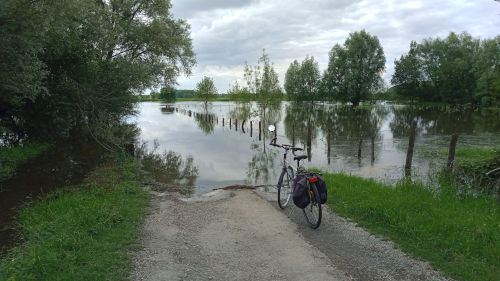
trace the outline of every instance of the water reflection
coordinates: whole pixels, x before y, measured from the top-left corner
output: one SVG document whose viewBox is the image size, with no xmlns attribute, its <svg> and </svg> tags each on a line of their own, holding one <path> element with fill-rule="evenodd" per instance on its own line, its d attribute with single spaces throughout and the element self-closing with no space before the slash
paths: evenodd
<svg viewBox="0 0 500 281">
<path fill-rule="evenodd" d="M 247 175 L 247 183 L 257 185 L 259 184 L 272 182 L 274 179 L 275 181 L 276 173 L 275 167 L 276 161 L 280 159 L 276 157 L 279 155 L 277 150 L 265 150 L 266 144 L 255 140 L 253 140 L 250 147 L 254 153 L 251 158 L 248 164 Z"/>
<path fill-rule="evenodd" d="M 178 191 L 183 194 L 188 195 L 192 194 L 195 187 L 196 180 L 199 173 L 198 168 L 194 163 L 194 159 L 190 154 L 184 161 L 182 155 L 173 151 L 164 151 L 162 154 L 157 152 L 158 145 L 157 141 L 153 150 L 148 152 L 144 145 L 137 153 L 141 161 L 144 170 L 150 174 L 154 180 L 154 181 L 149 184 L 157 191 L 163 191 L 167 190 L 172 191 Z"/>
<path fill-rule="evenodd" d="M 161 107 L 161 112 L 164 114 L 173 114 L 175 110 L 175 108 L 174 107 L 170 105 L 165 105 L 167 106 Z"/>
<path fill-rule="evenodd" d="M 275 148 L 268 146 L 269 141 L 276 133 L 279 143 L 290 143 L 304 148 L 309 156 L 308 166 L 322 169 L 331 172 L 346 172 L 393 182 L 403 176 L 412 122 L 415 122 L 415 148 L 413 160 L 413 177 L 426 180 L 429 169 L 446 163 L 446 152 L 450 144 L 450 136 L 454 131 L 460 135 L 457 147 L 497 144 L 500 138 L 499 116 L 497 111 L 468 112 L 449 109 L 422 108 L 418 109 L 402 106 L 379 106 L 356 108 L 330 104 L 290 103 L 286 102 L 271 104 L 218 102 L 206 110 L 192 102 L 177 102 L 174 114 L 154 116 L 161 104 L 156 103 L 141 104 L 139 122 L 144 140 L 159 139 L 160 149 L 173 150 L 184 158 L 194 154 L 193 164 L 200 169 L 194 193 L 202 193 L 223 185 L 240 184 L 275 184 L 275 173 L 279 173 L 280 155 Z M 277 129 L 273 134 L 266 130 L 268 124 L 275 124 Z"/>
<path fill-rule="evenodd" d="M 207 110 L 203 111 L 205 112 L 199 113 L 195 113 L 194 118 L 198 127 L 205 135 L 210 134 L 214 131 L 215 126 L 215 122 L 214 124 L 216 118 L 215 114 L 207 112 L 209 111 Z"/>
<path fill-rule="evenodd" d="M 318 126 L 318 116 L 320 111 L 318 107 L 314 107 L 311 103 L 292 103 L 286 107 L 286 116 L 284 121 L 285 129 L 285 133 L 288 138 L 291 139 L 291 142 L 294 146 L 298 142 L 306 145 L 306 149 L 308 157 L 308 161 L 310 162 L 312 158 L 312 143 L 317 137 L 319 127 Z"/>
</svg>

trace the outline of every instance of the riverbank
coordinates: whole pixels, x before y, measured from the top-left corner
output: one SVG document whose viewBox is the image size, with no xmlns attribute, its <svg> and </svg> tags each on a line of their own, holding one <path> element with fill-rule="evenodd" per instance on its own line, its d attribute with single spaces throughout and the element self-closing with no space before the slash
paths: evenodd
<svg viewBox="0 0 500 281">
<path fill-rule="evenodd" d="M 354 221 L 374 234 L 389 238 L 401 249 L 417 258 L 429 261 L 433 267 L 458 280 L 497 280 L 500 268 L 500 209 L 496 199 L 489 197 L 468 195 L 456 196 L 456 188 L 443 184 L 438 190 L 417 183 L 401 182 L 394 187 L 378 183 L 372 180 L 341 174 L 324 174 L 329 189 L 328 204 L 335 212 Z"/>
<path fill-rule="evenodd" d="M 30 142 L 21 145 L 13 146 L 4 146 L 0 147 L 0 182 L 9 178 L 13 175 L 15 171 L 17 166 L 47 150 L 51 145 L 47 143 Z"/>
<path fill-rule="evenodd" d="M 33 205 L 25 208 L 19 214 L 19 227 L 24 243 L 10 250 L 7 255 L 0 260 L 0 280 L 124 280 L 129 276 L 130 260 L 127 254 L 139 236 L 141 222 L 149 201 L 149 194 L 141 188 L 139 181 L 139 164 L 127 156 L 111 160 L 90 174 L 80 188 L 75 190 L 60 190 L 47 196 Z"/>
</svg>

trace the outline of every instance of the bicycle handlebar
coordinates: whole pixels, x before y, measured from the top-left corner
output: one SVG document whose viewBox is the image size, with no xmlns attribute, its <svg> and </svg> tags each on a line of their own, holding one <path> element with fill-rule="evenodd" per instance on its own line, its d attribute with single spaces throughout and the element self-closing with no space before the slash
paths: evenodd
<svg viewBox="0 0 500 281">
<path fill-rule="evenodd" d="M 299 151 L 303 150 L 302 148 L 294 147 L 293 145 L 285 144 L 276 144 L 276 138 L 275 138 L 271 140 L 270 145 L 273 146 L 282 148 L 287 149 L 291 149 L 293 151 Z"/>
</svg>

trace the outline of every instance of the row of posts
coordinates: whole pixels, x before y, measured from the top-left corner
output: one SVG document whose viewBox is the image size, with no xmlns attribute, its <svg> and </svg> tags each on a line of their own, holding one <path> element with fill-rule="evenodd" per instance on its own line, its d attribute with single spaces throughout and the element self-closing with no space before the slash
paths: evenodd
<svg viewBox="0 0 500 281">
<path fill-rule="evenodd" d="M 190 117 L 201 118 L 207 122 L 219 124 L 219 117 L 215 117 L 214 121 L 214 116 L 207 114 L 203 114 L 195 112 L 185 109 L 176 107 L 175 110 L 176 112 L 181 113 Z M 228 124 L 230 129 L 232 129 L 234 123 L 235 131 L 238 131 L 238 120 L 236 119 L 232 120 L 230 117 Z M 262 134 L 263 130 L 261 121 L 258 121 L 259 133 L 259 140 L 262 140 Z M 241 131 L 246 134 L 245 130 L 245 126 L 246 120 L 241 121 Z M 250 121 L 250 137 L 253 137 L 253 122 L 255 121 Z M 225 117 L 221 118 L 222 127 L 225 127 L 226 123 Z M 274 130 L 275 138 L 276 136 L 277 130 Z"/>
</svg>

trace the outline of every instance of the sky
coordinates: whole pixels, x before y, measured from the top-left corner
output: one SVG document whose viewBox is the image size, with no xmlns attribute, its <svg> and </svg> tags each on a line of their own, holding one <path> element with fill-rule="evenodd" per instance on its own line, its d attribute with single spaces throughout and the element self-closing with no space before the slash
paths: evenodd
<svg viewBox="0 0 500 281">
<path fill-rule="evenodd" d="M 296 59 L 300 62 L 308 55 L 314 57 L 322 71 L 327 68 L 329 51 L 337 43 L 342 45 L 350 33 L 364 29 L 369 33 L 378 37 L 386 56 L 386 69 L 383 77 L 388 83 L 394 71 L 394 61 L 408 51 L 411 40 L 419 42 L 427 38 L 445 37 L 452 31 L 458 33 L 466 31 L 477 39 L 491 38 L 500 35 L 500 3 L 492 0 L 427 0 L 423 1 L 385 0 L 366 1 L 350 0 L 317 0 L 311 1 L 289 0 L 172 0 L 174 17 L 185 19 L 191 26 L 191 34 L 197 59 L 192 75 L 179 77 L 177 89 L 194 89 L 204 76 L 212 77 L 219 93 L 224 93 L 235 80 L 242 85 L 244 63 L 255 65 L 264 48 L 279 74 L 280 82 L 283 83 L 286 70 L 292 61 Z"/>
</svg>

